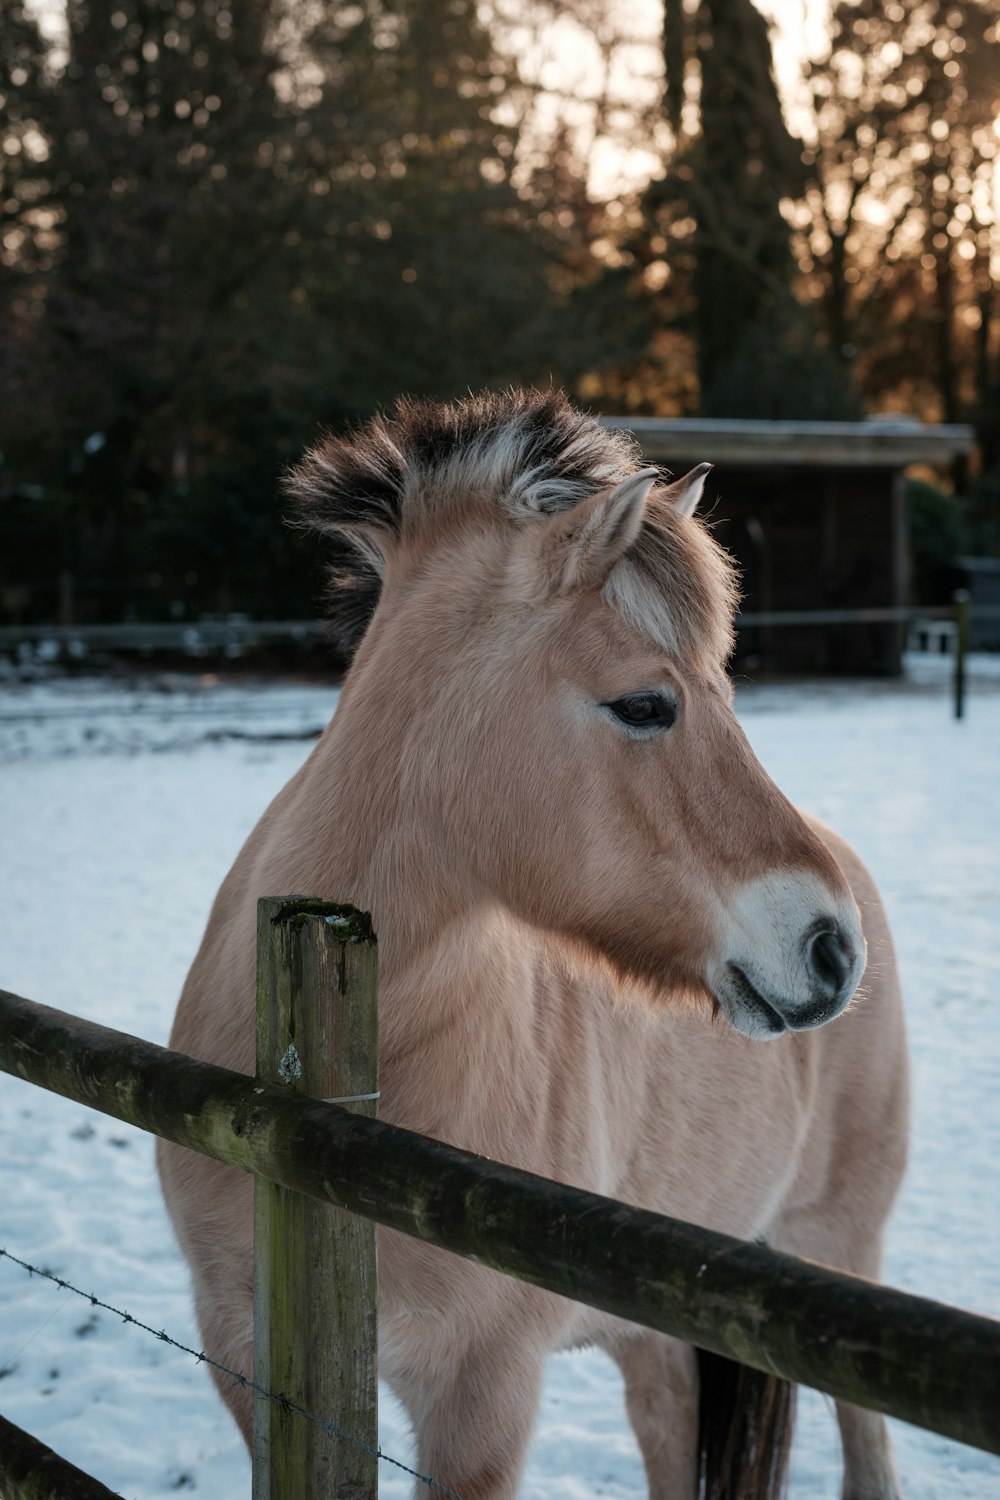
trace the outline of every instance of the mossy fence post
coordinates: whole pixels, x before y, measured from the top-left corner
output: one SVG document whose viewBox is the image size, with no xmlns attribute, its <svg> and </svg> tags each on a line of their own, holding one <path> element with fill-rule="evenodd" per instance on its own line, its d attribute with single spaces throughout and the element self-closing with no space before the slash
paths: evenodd
<svg viewBox="0 0 1000 1500">
<path fill-rule="evenodd" d="M 377 1386 L 376 1223 L 256 1177 L 254 1206 L 254 1384 L 319 1417 L 351 1437 L 313 1423 L 255 1390 L 253 1400 L 253 1500 L 374 1500 L 377 1495 Z M 257 1074 L 261 1078 L 371 1117 L 376 1114 L 378 1083 L 377 945 L 368 916 L 348 906 L 296 897 L 260 899 L 257 916 Z"/>
</svg>

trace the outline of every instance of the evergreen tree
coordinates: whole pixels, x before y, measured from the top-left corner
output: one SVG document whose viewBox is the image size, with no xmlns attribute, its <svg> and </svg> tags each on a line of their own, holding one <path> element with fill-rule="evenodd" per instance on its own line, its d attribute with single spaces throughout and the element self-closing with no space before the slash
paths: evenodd
<svg viewBox="0 0 1000 1500">
<path fill-rule="evenodd" d="M 530 224 L 530 208 L 510 182 L 519 142 L 516 127 L 496 122 L 497 100 L 517 88 L 516 69 L 497 50 L 473 0 L 378 0 L 347 31 L 335 12 L 310 38 L 310 49 L 325 71 L 327 100 L 339 127 L 355 137 L 350 157 L 337 172 L 322 247 L 313 247 L 308 288 L 316 312 L 333 335 L 323 376 L 330 403 L 342 410 L 363 415 L 402 390 L 445 398 L 467 389 L 523 378 L 548 378 L 551 368 L 535 330 L 553 307 L 553 256 Z"/>
<path fill-rule="evenodd" d="M 786 127 L 773 77 L 767 24 L 750 0 L 702 0 L 693 19 L 672 0 L 664 16 L 665 112 L 675 134 L 674 154 L 666 177 L 652 185 L 644 202 L 651 237 L 663 244 L 672 279 L 670 294 L 695 342 L 701 410 L 704 414 L 768 418 L 857 416 L 857 400 L 825 349 L 809 311 L 795 297 L 796 267 L 781 201 L 800 197 L 806 185 L 800 145 Z M 683 103 L 686 77 L 693 66 L 701 75 L 697 128 L 689 128 Z"/>
<path fill-rule="evenodd" d="M 701 74 L 700 136 L 689 188 L 696 217 L 694 292 L 698 309 L 698 358 L 703 405 L 712 403 L 713 390 L 746 340 L 774 321 L 774 315 L 790 297 L 793 268 L 789 230 L 780 212 L 780 199 L 795 196 L 801 180 L 797 145 L 785 126 L 772 75 L 767 23 L 749 0 L 703 0 L 699 17 Z"/>
</svg>

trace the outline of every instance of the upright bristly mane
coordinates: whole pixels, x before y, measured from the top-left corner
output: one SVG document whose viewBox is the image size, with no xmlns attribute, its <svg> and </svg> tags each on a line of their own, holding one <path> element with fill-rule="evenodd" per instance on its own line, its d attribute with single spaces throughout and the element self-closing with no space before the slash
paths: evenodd
<svg viewBox="0 0 1000 1500">
<path fill-rule="evenodd" d="M 561 391 L 514 390 L 474 395 L 451 404 L 405 399 L 354 432 L 325 438 L 285 477 L 284 492 L 294 500 L 299 523 L 333 536 L 336 550 L 329 574 L 333 632 L 344 655 L 353 656 L 380 598 L 385 552 L 438 508 L 461 506 L 471 500 L 496 506 L 512 520 L 563 512 L 644 465 L 632 434 L 602 426 L 594 417 L 576 410 Z M 658 521 L 656 506 L 637 551 L 636 566 L 625 569 L 607 596 L 624 612 L 676 647 L 679 636 L 710 637 L 709 655 L 726 654 L 733 597 L 730 571 L 723 552 L 698 528 L 693 548 L 671 540 L 681 529 L 668 506 Z M 680 633 L 660 597 L 665 588 L 694 619 Z"/>
</svg>

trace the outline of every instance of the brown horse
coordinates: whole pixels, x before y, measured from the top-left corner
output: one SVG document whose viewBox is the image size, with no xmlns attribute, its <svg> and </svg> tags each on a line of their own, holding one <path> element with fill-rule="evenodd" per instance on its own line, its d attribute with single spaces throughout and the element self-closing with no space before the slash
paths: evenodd
<svg viewBox="0 0 1000 1500">
<path fill-rule="evenodd" d="M 266 811 L 221 888 L 177 1012 L 173 1047 L 246 1072 L 254 1071 L 254 909 L 258 896 L 301 891 L 370 908 L 381 943 L 382 1118 L 559 1180 L 872 1276 L 906 1152 L 906 1058 L 890 934 L 870 875 L 838 837 L 796 812 L 757 763 L 734 717 L 725 673 L 735 594 L 728 560 L 693 514 L 709 465 L 668 486 L 638 462 L 630 440 L 577 412 L 557 393 L 515 392 L 447 405 L 404 404 L 350 438 L 325 440 L 287 483 L 308 521 L 339 540 L 333 597 L 345 644 L 355 652 L 336 715 L 305 764 Z M 380 1251 L 381 1373 L 406 1405 L 416 1431 L 420 1466 L 469 1500 L 513 1500 L 549 1351 L 596 1342 L 618 1361 L 653 1500 L 777 1493 L 786 1428 L 773 1382 L 748 1380 L 734 1399 L 741 1441 L 718 1437 L 718 1366 L 684 1345 L 384 1231 Z M 192 1273 L 206 1350 L 245 1371 L 251 1363 L 251 1179 L 199 1156 L 165 1145 L 159 1158 L 167 1201 Z M 898 1492 L 883 1419 L 843 1404 L 839 1409 L 848 1500 L 894 1500 Z M 221 1392 L 249 1440 L 249 1394 L 225 1383 Z M 721 1476 L 719 1452 L 743 1459 L 740 1480 Z M 863 1002 L 846 1009 L 864 973 Z"/>
</svg>

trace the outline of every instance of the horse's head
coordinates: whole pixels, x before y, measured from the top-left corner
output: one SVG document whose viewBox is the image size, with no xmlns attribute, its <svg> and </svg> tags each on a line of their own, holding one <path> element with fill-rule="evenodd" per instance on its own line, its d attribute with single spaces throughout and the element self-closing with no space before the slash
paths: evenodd
<svg viewBox="0 0 1000 1500">
<path fill-rule="evenodd" d="M 500 903 L 531 923 L 599 951 L 628 976 L 652 982 L 654 994 L 707 993 L 738 1030 L 754 1038 L 814 1027 L 838 1014 L 851 999 L 865 963 L 857 906 L 832 855 L 759 766 L 735 718 L 725 674 L 735 597 L 729 561 L 693 514 L 709 465 L 668 486 L 637 462 L 630 440 L 575 412 L 560 395 L 517 392 L 444 406 L 405 405 L 348 440 L 328 440 L 295 471 L 289 485 L 312 522 L 349 540 L 354 555 L 336 574 L 340 604 L 359 647 L 338 715 L 346 758 L 375 790 L 368 809 L 389 809 L 400 869 L 413 886 L 432 880 L 460 904 Z"/>
</svg>

